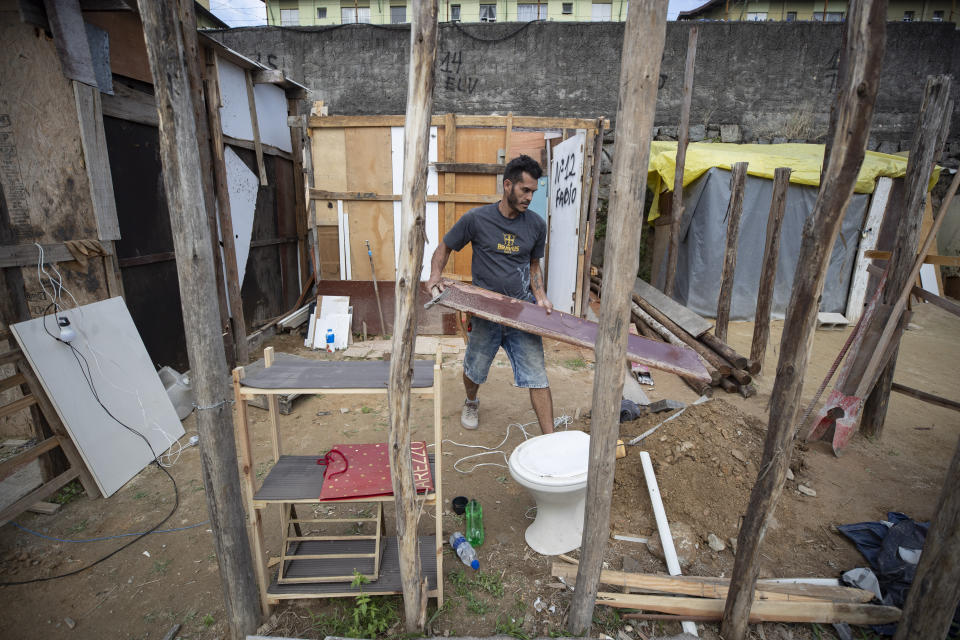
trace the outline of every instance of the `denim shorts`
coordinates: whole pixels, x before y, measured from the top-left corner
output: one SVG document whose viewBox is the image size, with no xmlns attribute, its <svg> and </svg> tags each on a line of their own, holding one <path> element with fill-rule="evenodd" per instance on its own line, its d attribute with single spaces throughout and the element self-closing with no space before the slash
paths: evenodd
<svg viewBox="0 0 960 640">
<path fill-rule="evenodd" d="M 498 350 L 502 345 L 512 365 L 516 386 L 520 388 L 549 388 L 549 382 L 546 374 L 542 341 L 542 337 L 473 316 L 464 363 L 464 374 L 476 384 L 483 384 L 486 380 L 489 369 Z"/>
</svg>

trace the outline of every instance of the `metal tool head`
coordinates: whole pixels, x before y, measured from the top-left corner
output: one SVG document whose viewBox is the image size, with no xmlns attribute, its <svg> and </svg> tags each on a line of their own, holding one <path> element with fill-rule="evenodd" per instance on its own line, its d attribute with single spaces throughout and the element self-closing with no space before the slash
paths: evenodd
<svg viewBox="0 0 960 640">
<path fill-rule="evenodd" d="M 447 294 L 449 290 L 447 289 L 441 292 L 438 292 L 438 287 L 433 287 L 431 292 L 434 296 L 431 300 L 424 305 L 424 310 L 429 309 L 433 306 L 441 302 L 441 301 Z"/>
</svg>

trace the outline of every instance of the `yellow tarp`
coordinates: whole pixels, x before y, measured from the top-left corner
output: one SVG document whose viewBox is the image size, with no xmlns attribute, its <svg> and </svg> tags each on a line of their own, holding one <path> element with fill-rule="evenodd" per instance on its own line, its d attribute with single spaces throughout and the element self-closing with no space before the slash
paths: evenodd
<svg viewBox="0 0 960 640">
<path fill-rule="evenodd" d="M 788 166 L 792 171 L 790 181 L 796 184 L 818 187 L 824 151 L 824 144 L 780 144 L 774 145 L 711 143 L 693 143 L 688 145 L 684 166 L 683 186 L 685 187 L 713 167 L 729 170 L 735 162 L 748 162 L 748 175 L 773 180 L 775 168 Z M 676 142 L 652 141 L 649 164 L 648 187 L 656 194 L 649 218 L 650 222 L 659 216 L 658 209 L 659 194 L 663 191 L 672 191 L 676 169 Z M 878 177 L 904 177 L 908 158 L 867 151 L 855 187 L 855 193 L 872 193 Z M 940 167 L 936 167 L 929 188 L 934 186 L 939 178 Z"/>
</svg>

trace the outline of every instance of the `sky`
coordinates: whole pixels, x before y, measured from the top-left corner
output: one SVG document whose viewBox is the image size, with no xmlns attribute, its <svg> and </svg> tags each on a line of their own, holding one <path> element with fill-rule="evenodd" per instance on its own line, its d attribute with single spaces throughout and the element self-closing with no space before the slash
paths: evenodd
<svg viewBox="0 0 960 640">
<path fill-rule="evenodd" d="M 212 13 L 232 27 L 266 25 L 265 3 L 260 0 L 210 0 L 210 8 Z M 706 0 L 670 0 L 668 10 L 668 20 L 674 20 L 679 12 L 699 6 Z"/>
</svg>

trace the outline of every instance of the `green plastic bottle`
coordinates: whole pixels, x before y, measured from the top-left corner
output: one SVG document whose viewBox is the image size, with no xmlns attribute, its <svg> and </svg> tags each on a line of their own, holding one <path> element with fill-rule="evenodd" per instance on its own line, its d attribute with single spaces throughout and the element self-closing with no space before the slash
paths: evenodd
<svg viewBox="0 0 960 640">
<path fill-rule="evenodd" d="M 466 538 L 474 548 L 480 547 L 484 541 L 484 532 L 482 520 L 482 506 L 475 500 L 471 499 L 467 504 L 465 509 L 466 523 Z"/>
</svg>

